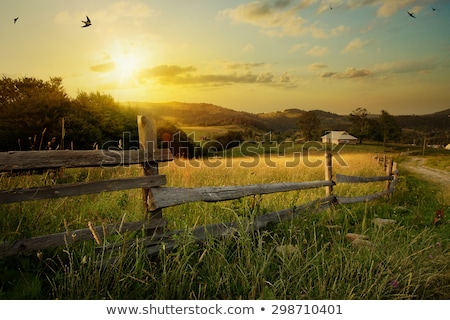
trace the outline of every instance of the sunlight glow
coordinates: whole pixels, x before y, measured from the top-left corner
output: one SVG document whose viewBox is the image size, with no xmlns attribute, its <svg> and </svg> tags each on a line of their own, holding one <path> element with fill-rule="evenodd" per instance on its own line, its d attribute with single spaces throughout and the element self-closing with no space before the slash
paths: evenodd
<svg viewBox="0 0 450 320">
<path fill-rule="evenodd" d="M 124 54 L 114 59 L 115 66 L 121 81 L 127 81 L 131 79 L 134 73 L 138 70 L 139 66 L 138 60 L 135 55 L 129 54 Z"/>
</svg>

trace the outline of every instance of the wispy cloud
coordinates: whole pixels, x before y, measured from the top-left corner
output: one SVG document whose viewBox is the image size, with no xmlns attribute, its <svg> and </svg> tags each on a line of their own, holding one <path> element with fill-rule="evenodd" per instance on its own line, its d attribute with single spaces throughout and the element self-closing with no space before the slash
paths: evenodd
<svg viewBox="0 0 450 320">
<path fill-rule="evenodd" d="M 235 24 L 249 24 L 260 28 L 260 31 L 269 36 L 276 36 L 280 37 L 291 36 L 300 36 L 309 34 L 316 38 L 323 38 L 339 34 L 346 28 L 343 26 L 328 30 L 311 23 L 298 14 L 301 10 L 311 6 L 318 1 L 314 0 L 305 0 L 293 5 L 294 1 L 282 0 L 277 1 L 262 2 L 256 1 L 240 5 L 234 8 L 230 8 L 220 11 L 218 15 L 218 19 L 228 19 Z"/>
<path fill-rule="evenodd" d="M 309 70 L 314 72 L 320 70 L 324 69 L 328 67 L 326 64 L 320 63 L 312 63 L 314 64 L 310 64 L 308 67 Z"/>
<path fill-rule="evenodd" d="M 306 52 L 307 55 L 316 56 L 323 56 L 329 53 L 329 48 L 325 47 L 323 47 L 316 45 Z"/>
<path fill-rule="evenodd" d="M 347 46 L 340 52 L 345 53 L 349 53 L 353 52 L 358 51 L 363 48 L 370 43 L 368 42 L 370 41 L 366 40 L 364 41 L 359 38 L 357 38 L 352 40 L 347 44 Z"/>
<path fill-rule="evenodd" d="M 144 19 L 156 13 L 147 3 L 136 1 L 117 1 L 109 4 L 102 9 L 88 14 L 93 22 L 100 21 L 103 23 L 107 22 L 111 23 L 124 18 L 133 18 L 134 23 L 135 22 L 140 19 Z M 60 11 L 55 15 L 54 20 L 56 24 L 71 24 L 81 22 L 81 19 L 85 17 L 86 13 L 84 12 L 78 12 Z"/>
<path fill-rule="evenodd" d="M 247 44 L 243 47 L 242 52 L 244 52 L 245 53 L 254 51 L 255 48 L 253 44 L 249 43 Z"/>
<path fill-rule="evenodd" d="M 288 52 L 291 53 L 297 52 L 298 51 L 304 48 L 306 48 L 310 46 L 310 44 L 308 43 L 298 43 L 300 44 L 296 44 L 292 46 L 291 47 Z"/>
<path fill-rule="evenodd" d="M 164 85 L 184 85 L 217 86 L 223 86 L 235 84 L 256 84 L 273 85 L 288 87 L 295 86 L 295 82 L 294 77 L 285 72 L 278 76 L 269 71 L 257 72 L 250 69 L 258 67 L 266 64 L 260 63 L 229 63 L 227 68 L 233 72 L 215 73 L 204 73 L 198 72 L 198 69 L 192 66 L 183 67 L 176 65 L 161 65 L 143 70 L 139 73 L 138 78 L 141 83 L 145 83 L 149 81 L 154 81 Z"/>
<path fill-rule="evenodd" d="M 439 62 L 432 58 L 426 58 L 428 59 L 412 60 L 406 60 L 390 62 L 380 64 L 376 64 L 373 68 L 374 72 L 382 74 L 391 74 L 414 73 L 427 73 L 433 71 L 439 67 Z"/>
<path fill-rule="evenodd" d="M 372 75 L 371 71 L 367 69 L 360 69 L 353 67 L 349 67 L 351 68 L 347 68 L 344 72 L 333 72 L 329 71 L 321 73 L 320 76 L 322 78 L 328 78 L 345 79 L 349 79 L 366 77 Z"/>
<path fill-rule="evenodd" d="M 115 64 L 112 62 L 107 62 L 109 63 L 100 64 L 92 66 L 90 68 L 91 71 L 104 73 L 107 72 L 113 71 L 115 68 Z"/>
<path fill-rule="evenodd" d="M 323 72 L 318 76 L 322 78 L 349 79 L 358 78 L 363 78 L 368 77 L 382 79 L 393 78 L 397 75 L 406 74 L 418 74 L 429 73 L 439 68 L 440 64 L 433 58 L 427 58 L 429 59 L 413 60 L 405 60 L 389 62 L 375 65 L 369 68 L 364 68 L 348 67 L 344 72 L 328 71 Z M 322 66 L 319 64 L 310 65 L 310 70 L 318 70 Z"/>
</svg>

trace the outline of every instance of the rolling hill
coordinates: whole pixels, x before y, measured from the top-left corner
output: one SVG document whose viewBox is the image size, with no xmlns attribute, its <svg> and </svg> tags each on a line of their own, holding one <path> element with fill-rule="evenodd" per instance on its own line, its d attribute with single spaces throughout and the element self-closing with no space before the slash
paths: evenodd
<svg viewBox="0 0 450 320">
<path fill-rule="evenodd" d="M 128 106 L 135 108 L 140 112 L 153 115 L 157 121 L 169 122 L 181 128 L 204 128 L 204 132 L 229 129 L 234 130 L 251 130 L 261 133 L 271 131 L 276 133 L 281 132 L 295 132 L 298 128 L 297 120 L 307 111 L 293 108 L 281 111 L 262 113 L 251 113 L 234 110 L 208 103 L 167 102 L 163 103 L 141 102 L 129 102 Z M 405 131 L 414 132 L 420 135 L 438 135 L 446 139 L 450 139 L 450 108 L 436 113 L 421 115 L 399 115 L 394 117 L 400 127 Z M 349 130 L 351 125 L 348 115 L 341 115 L 320 110 L 313 110 L 320 121 L 319 131 L 336 130 Z M 371 113 L 370 118 L 376 118 L 379 116 Z"/>
</svg>

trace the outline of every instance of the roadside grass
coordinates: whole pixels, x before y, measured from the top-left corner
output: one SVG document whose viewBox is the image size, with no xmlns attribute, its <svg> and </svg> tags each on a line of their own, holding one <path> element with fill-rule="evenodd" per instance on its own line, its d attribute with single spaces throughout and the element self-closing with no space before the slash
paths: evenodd
<svg viewBox="0 0 450 320">
<path fill-rule="evenodd" d="M 339 205 L 321 212 L 305 214 L 289 222 L 271 225 L 267 229 L 252 233 L 245 232 L 245 224 L 248 217 L 304 203 L 324 195 L 323 188 L 271 195 L 266 195 L 216 203 L 197 203 L 164 209 L 164 215 L 169 221 L 169 229 L 186 229 L 185 233 L 176 238 L 178 245 L 176 249 L 168 253 L 161 252 L 157 258 L 149 258 L 140 240 L 144 237 L 143 232 L 121 235 L 104 241 L 121 243 L 134 238 L 134 244 L 130 249 L 121 251 L 115 264 L 105 264 L 111 256 L 106 250 L 94 255 L 94 242 L 86 242 L 33 254 L 0 260 L 0 298 L 5 299 L 319 299 L 450 299 L 450 225 L 446 216 L 437 227 L 431 223 L 436 210 L 442 208 L 449 212 L 448 191 L 402 170 L 400 160 L 400 179 L 395 193 L 391 196 L 371 202 L 344 206 Z M 85 227 L 88 220 L 99 224 L 106 221 L 119 222 L 124 214 L 129 221 L 142 219 L 142 208 L 139 190 L 53 200 L 38 205 L 34 202 L 0 206 L 2 239 L 8 239 Z M 228 168 L 226 159 L 216 159 L 221 165 L 187 163 L 183 167 L 175 162 L 162 166 L 160 172 L 167 175 L 168 185 L 188 187 L 319 180 L 323 179 L 323 165 L 311 168 L 301 161 L 294 167 L 285 167 L 286 157 L 262 159 L 251 168 L 240 165 L 237 157 Z M 201 244 L 195 243 L 190 234 L 190 227 L 230 220 L 242 222 L 242 229 L 224 239 L 211 239 Z M 384 168 L 373 161 L 372 154 L 353 153 L 343 156 L 348 166 L 335 165 L 335 173 L 366 176 L 384 175 Z M 67 171 L 68 179 L 84 181 L 112 176 L 141 175 L 139 167 L 104 171 Z M 380 191 L 384 184 L 337 185 L 334 192 L 340 195 L 362 194 Z M 358 247 L 346 240 L 347 233 L 356 233 L 366 236 L 371 245 Z M 42 177 L 24 177 L 24 181 L 1 180 L 2 186 L 23 183 L 30 185 Z M 395 223 L 382 227 L 372 224 L 375 218 L 394 219 Z M 322 159 L 321 155 L 310 159 L 313 163 Z"/>
</svg>

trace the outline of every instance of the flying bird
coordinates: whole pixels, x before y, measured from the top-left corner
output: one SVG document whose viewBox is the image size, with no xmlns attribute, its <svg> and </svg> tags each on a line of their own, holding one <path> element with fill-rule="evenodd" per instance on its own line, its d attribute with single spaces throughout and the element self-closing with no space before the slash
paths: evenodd
<svg viewBox="0 0 450 320">
<path fill-rule="evenodd" d="M 16 23 L 19 18 L 20 17 L 16 17 L 15 19 L 14 17 L 14 25 Z"/>
<path fill-rule="evenodd" d="M 436 11 L 436 7 L 435 9 L 432 5 L 431 7 L 432 11 Z"/>
<path fill-rule="evenodd" d="M 414 14 L 415 13 L 412 13 L 408 11 L 409 16 L 413 17 L 411 18 L 416 18 Z"/>
<path fill-rule="evenodd" d="M 85 28 L 83 27 L 87 27 L 91 26 L 91 22 L 88 16 L 86 16 L 86 21 L 82 21 L 85 25 L 81 27 Z"/>
</svg>

